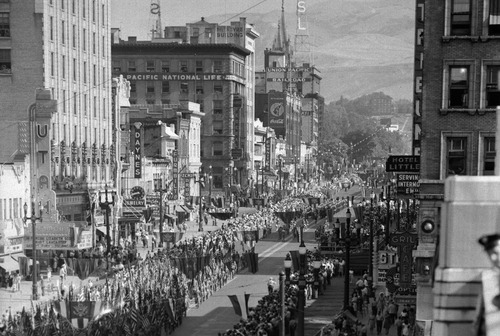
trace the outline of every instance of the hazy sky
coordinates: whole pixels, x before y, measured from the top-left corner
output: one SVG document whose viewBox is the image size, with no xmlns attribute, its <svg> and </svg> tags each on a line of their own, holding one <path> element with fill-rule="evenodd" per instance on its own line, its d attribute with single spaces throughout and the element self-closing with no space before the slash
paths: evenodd
<svg viewBox="0 0 500 336">
<path fill-rule="evenodd" d="M 154 21 L 153 17 L 150 13 L 151 2 L 155 2 L 160 4 L 161 12 L 162 26 L 183 26 L 187 23 L 199 21 L 203 17 L 209 17 L 213 15 L 223 15 L 228 20 L 234 15 L 236 16 L 229 21 L 237 21 L 240 16 L 246 16 L 241 12 L 250 13 L 262 13 L 281 9 L 282 0 L 112 0 L 112 28 L 121 28 L 123 40 L 128 36 L 136 36 L 140 39 L 146 39 Z M 285 0 L 285 11 L 295 13 L 297 4 L 297 0 Z M 303 0 L 307 6 L 324 1 L 336 1 L 334 0 Z M 353 1 L 351 0 L 336 0 L 339 1 Z"/>
</svg>

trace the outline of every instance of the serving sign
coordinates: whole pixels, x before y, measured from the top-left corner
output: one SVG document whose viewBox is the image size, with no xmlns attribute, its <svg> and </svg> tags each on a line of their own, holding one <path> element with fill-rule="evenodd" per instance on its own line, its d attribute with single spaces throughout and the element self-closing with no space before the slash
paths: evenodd
<svg viewBox="0 0 500 336">
<path fill-rule="evenodd" d="M 420 184 L 419 180 L 420 178 L 420 174 L 416 174 L 412 173 L 413 174 L 397 174 L 397 180 L 396 184 L 397 188 L 397 193 L 401 195 L 414 195 L 420 193 Z"/>
</svg>

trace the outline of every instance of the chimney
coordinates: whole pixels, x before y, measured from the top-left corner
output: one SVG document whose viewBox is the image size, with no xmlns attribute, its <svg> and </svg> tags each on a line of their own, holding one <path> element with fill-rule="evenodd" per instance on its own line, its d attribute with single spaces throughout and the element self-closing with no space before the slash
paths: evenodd
<svg viewBox="0 0 500 336">
<path fill-rule="evenodd" d="M 137 37 L 135 36 L 129 36 L 128 38 L 128 42 L 133 43 L 137 42 Z"/>
</svg>

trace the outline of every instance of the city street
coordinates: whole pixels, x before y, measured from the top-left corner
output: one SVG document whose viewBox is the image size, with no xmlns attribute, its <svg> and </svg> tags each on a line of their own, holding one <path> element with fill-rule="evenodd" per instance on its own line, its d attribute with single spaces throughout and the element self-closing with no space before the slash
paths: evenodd
<svg viewBox="0 0 500 336">
<path fill-rule="evenodd" d="M 278 233 L 274 229 L 272 234 L 261 240 L 255 245 L 255 251 L 259 256 L 259 264 L 258 271 L 254 275 L 246 269 L 240 272 L 224 286 L 205 301 L 198 307 L 191 307 L 181 326 L 174 331 L 173 336 L 194 335 L 215 335 L 233 327 L 241 319 L 235 312 L 227 295 L 250 293 L 249 307 L 255 307 L 260 299 L 267 294 L 267 281 L 271 276 L 278 280 L 280 272 L 284 270 L 283 262 L 288 252 L 294 250 L 298 250 L 299 242 L 293 241 L 291 235 L 284 241 L 278 241 Z M 314 336 L 322 326 L 331 323 L 333 316 L 340 312 L 342 307 L 344 284 L 344 278 L 334 278 L 323 295 L 316 299 L 307 300 L 305 314 L 305 336 Z M 5 312 L 11 309 L 12 313 L 24 309 L 31 310 L 31 302 L 32 282 L 22 280 L 20 292 L 14 292 L 10 289 L 0 288 L 0 311 Z M 304 230 L 304 241 L 307 248 L 311 250 L 317 246 L 314 234 L 316 226 L 312 225 Z M 189 220 L 184 240 L 204 233 L 198 231 L 198 222 Z M 342 190 L 335 196 L 342 197 L 355 195 L 355 203 L 361 201 L 362 197 L 358 186 L 354 186 L 346 192 Z M 74 283 L 78 286 L 85 285 L 89 279 L 83 281 L 75 276 L 68 276 L 66 284 Z M 208 224 L 203 226 L 204 232 L 216 230 L 222 225 L 223 221 L 217 221 L 217 226 L 213 226 L 210 220 Z M 47 301 L 58 296 L 56 292 L 47 292 L 39 301 Z M 142 257 L 147 253 L 147 249 L 139 247 L 138 252 Z M 54 274 L 51 282 L 55 285 L 58 275 Z M 240 214 L 246 212 L 248 208 L 241 208 Z M 343 216 L 342 212 L 337 214 L 338 218 Z"/>
</svg>

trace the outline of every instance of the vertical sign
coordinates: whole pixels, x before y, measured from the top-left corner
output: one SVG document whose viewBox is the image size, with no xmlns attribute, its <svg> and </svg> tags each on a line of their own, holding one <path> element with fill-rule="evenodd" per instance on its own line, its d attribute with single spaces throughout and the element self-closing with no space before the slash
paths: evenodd
<svg viewBox="0 0 500 336">
<path fill-rule="evenodd" d="M 185 178 L 184 181 L 184 195 L 185 203 L 188 203 L 190 198 L 190 178 Z"/>
<path fill-rule="evenodd" d="M 176 200 L 178 197 L 178 191 L 179 165 L 179 160 L 178 153 L 177 149 L 172 151 L 173 161 L 172 171 L 173 173 L 173 183 L 171 200 Z"/>
<path fill-rule="evenodd" d="M 390 245 L 398 248 L 400 265 L 399 266 L 399 284 L 400 288 L 405 289 L 410 287 L 412 280 L 412 273 L 413 257 L 412 252 L 417 243 L 417 234 L 406 231 L 402 232 L 397 232 L 391 235 L 390 240 Z"/>
<path fill-rule="evenodd" d="M 141 130 L 142 124 L 141 122 L 138 122 L 134 123 L 135 130 L 134 131 L 134 178 L 142 178 L 142 141 Z"/>
<path fill-rule="evenodd" d="M 267 133 L 266 135 L 265 146 L 265 169 L 268 171 L 270 169 L 271 153 L 271 139 L 267 137 Z"/>
<path fill-rule="evenodd" d="M 414 88 L 413 93 L 414 97 L 413 116 L 412 153 L 414 155 L 420 155 L 421 143 L 421 128 L 422 122 L 421 118 L 422 104 L 422 92 L 423 70 L 424 40 L 424 12 L 425 0 L 416 0 L 415 39 L 414 75 Z"/>
<path fill-rule="evenodd" d="M 269 109 L 268 116 L 269 120 L 267 125 L 275 129 L 276 135 L 285 135 L 285 101 L 283 93 L 277 92 L 270 92 L 268 95 L 268 103 Z"/>
<path fill-rule="evenodd" d="M 234 148 L 240 148 L 240 117 L 242 105 L 243 100 L 241 96 L 237 95 L 233 95 L 233 108 L 234 118 L 233 116 L 234 124 L 233 126 L 234 130 L 234 140 L 235 138 Z"/>
</svg>

